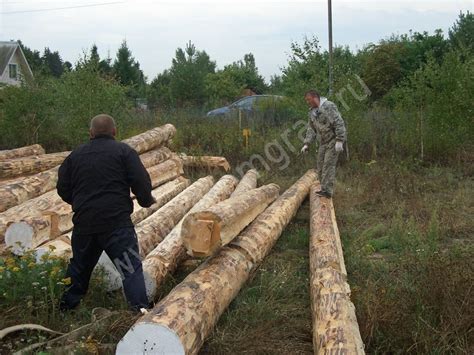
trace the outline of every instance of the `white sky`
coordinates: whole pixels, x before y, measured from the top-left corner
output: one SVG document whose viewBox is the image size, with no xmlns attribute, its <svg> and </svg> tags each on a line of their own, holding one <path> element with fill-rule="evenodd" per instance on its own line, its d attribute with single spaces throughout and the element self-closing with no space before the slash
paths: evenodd
<svg viewBox="0 0 474 355">
<path fill-rule="evenodd" d="M 220 68 L 243 57 L 245 53 L 253 52 L 261 73 L 267 78 L 280 72 L 280 68 L 286 64 L 291 41 L 302 41 L 304 36 L 317 35 L 323 48 L 327 48 L 327 0 L 278 0 L 202 1 L 180 0 L 170 1 L 126 0 L 0 0 L 0 40 L 21 39 L 28 47 L 42 51 L 46 46 L 59 51 L 63 59 L 75 63 L 84 50 L 89 50 L 93 43 L 97 44 L 101 58 L 110 53 L 112 59 L 124 38 L 150 81 L 158 73 L 169 67 L 177 47 L 183 47 L 190 40 L 201 50 L 205 50 Z M 474 0 L 418 0 L 368 1 L 333 0 L 333 34 L 335 44 L 349 45 L 353 49 L 389 36 L 393 33 L 402 34 L 411 30 L 432 32 L 439 27 L 447 33 L 461 11 L 473 11 Z M 24 11 L 52 9 L 86 5 L 97 6 L 29 12 Z"/>
</svg>

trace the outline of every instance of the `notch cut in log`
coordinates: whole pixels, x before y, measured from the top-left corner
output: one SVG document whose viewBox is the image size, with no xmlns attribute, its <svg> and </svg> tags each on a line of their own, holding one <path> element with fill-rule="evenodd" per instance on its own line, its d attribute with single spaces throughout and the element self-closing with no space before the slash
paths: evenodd
<svg viewBox="0 0 474 355">
<path fill-rule="evenodd" d="M 165 125 L 158 127 L 152 129 L 140 134 L 124 140 L 122 141 L 127 144 L 134 149 L 140 154 L 148 151 L 154 148 L 160 147 L 164 145 L 174 136 L 176 132 L 176 128 L 171 124 L 165 124 Z"/>
<path fill-rule="evenodd" d="M 313 325 L 313 345 L 315 354 L 330 354 L 334 353 L 355 354 L 364 354 L 364 348 L 357 321 L 354 306 L 350 299 L 350 288 L 348 284 L 341 243 L 332 200 L 319 196 L 315 193 L 320 189 L 318 183 L 311 188 L 310 203 L 311 220 L 310 225 L 310 284 Z"/>
<path fill-rule="evenodd" d="M 185 167 L 197 168 L 202 169 L 210 170 L 217 169 L 221 169 L 225 172 L 230 171 L 231 167 L 225 157 L 211 156 L 190 156 L 182 154 L 180 157 L 182 160 Z"/>
<path fill-rule="evenodd" d="M 310 170 L 284 193 L 249 225 L 237 238 L 190 274 L 146 314 L 139 319 L 118 344 L 116 354 L 142 353 L 150 349 L 148 345 L 154 345 L 155 353 L 196 355 L 222 314 L 254 271 L 258 268 L 263 259 L 270 251 L 308 193 L 316 178 L 315 170 Z"/>
<path fill-rule="evenodd" d="M 186 250 L 182 244 L 181 237 L 181 229 L 184 217 L 154 250 L 149 253 L 143 262 L 143 270 L 147 294 L 149 301 L 153 301 L 156 296 L 158 289 L 164 281 L 166 277 L 176 269 L 178 265 L 186 256 Z M 231 175 L 224 175 L 191 209 L 187 215 L 208 208 L 217 203 L 228 198 L 231 194 L 238 182 L 237 178 Z"/>
<path fill-rule="evenodd" d="M 0 161 L 0 178 L 5 178 L 23 175 L 28 174 L 32 174 L 47 170 L 52 168 L 62 163 L 65 158 L 71 153 L 69 152 L 60 152 L 58 153 L 44 154 L 39 156 L 18 158 L 4 161 Z"/>
<path fill-rule="evenodd" d="M 279 186 L 275 184 L 269 184 L 240 194 L 219 203 L 205 210 L 190 214 L 185 219 L 182 226 L 181 235 L 184 245 L 190 255 L 200 257 L 208 256 L 215 252 L 218 248 L 229 243 L 234 238 L 278 197 L 279 191 Z"/>
<path fill-rule="evenodd" d="M 199 179 L 154 213 L 136 226 L 136 232 L 141 256 L 144 257 L 160 243 L 163 239 L 189 210 L 209 191 L 214 182 L 213 176 L 207 176 Z"/>
<path fill-rule="evenodd" d="M 27 146 L 8 150 L 1 150 L 0 153 L 0 161 L 1 161 L 23 157 L 34 156 L 45 154 L 45 150 L 42 146 L 38 144 L 34 144 L 34 145 Z"/>
</svg>

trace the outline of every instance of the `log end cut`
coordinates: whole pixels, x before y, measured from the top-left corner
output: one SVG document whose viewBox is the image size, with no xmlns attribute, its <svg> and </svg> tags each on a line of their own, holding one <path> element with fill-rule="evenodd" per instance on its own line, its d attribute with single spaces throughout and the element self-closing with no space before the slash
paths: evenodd
<svg viewBox="0 0 474 355">
<path fill-rule="evenodd" d="M 197 212 L 187 216 L 183 222 L 182 229 L 182 237 L 183 243 L 187 250 L 189 255 L 196 257 L 205 257 L 210 255 L 221 246 L 221 221 L 218 215 L 207 212 Z"/>
<path fill-rule="evenodd" d="M 162 325 L 151 323 L 139 323 L 132 327 L 117 345 L 116 354 L 122 354 L 126 355 L 131 354 L 177 354 L 175 355 L 185 354 L 185 350 L 179 337 L 172 331 L 168 328 Z"/>
<path fill-rule="evenodd" d="M 34 230 L 28 223 L 24 222 L 18 222 L 10 224 L 5 234 L 5 243 L 12 253 L 16 255 L 23 255 L 26 251 L 31 250 L 34 232 Z"/>
</svg>

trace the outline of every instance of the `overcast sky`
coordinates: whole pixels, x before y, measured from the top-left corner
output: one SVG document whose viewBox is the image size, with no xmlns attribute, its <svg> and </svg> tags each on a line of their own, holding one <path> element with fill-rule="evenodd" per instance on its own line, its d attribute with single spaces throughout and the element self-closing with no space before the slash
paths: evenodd
<svg viewBox="0 0 474 355">
<path fill-rule="evenodd" d="M 30 48 L 41 50 L 46 46 L 59 51 L 63 59 L 75 63 L 84 49 L 88 51 L 93 43 L 97 44 L 102 58 L 110 53 L 112 59 L 124 38 L 150 81 L 158 73 L 169 67 L 177 47 L 183 47 L 190 39 L 200 50 L 204 49 L 220 67 L 242 58 L 245 53 L 253 52 L 261 73 L 267 78 L 274 74 L 278 74 L 287 61 L 287 55 L 292 41 L 300 41 L 306 36 L 317 35 L 323 48 L 327 48 L 327 0 L 321 0 L 276 0 L 204 1 L 178 0 L 172 1 L 126 0 L 0 0 L 0 40 L 20 39 Z M 409 0 L 377 1 L 333 0 L 333 23 L 335 44 L 348 45 L 353 49 L 389 36 L 393 33 L 402 34 L 411 30 L 432 32 L 439 27 L 446 32 L 456 19 L 460 11 L 473 11 L 473 0 Z"/>
</svg>

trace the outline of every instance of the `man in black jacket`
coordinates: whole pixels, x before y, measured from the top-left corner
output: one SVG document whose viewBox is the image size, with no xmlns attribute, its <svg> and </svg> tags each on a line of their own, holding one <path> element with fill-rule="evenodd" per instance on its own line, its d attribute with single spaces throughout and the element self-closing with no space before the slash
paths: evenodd
<svg viewBox="0 0 474 355">
<path fill-rule="evenodd" d="M 65 276 L 71 278 L 71 284 L 63 295 L 60 308 L 64 310 L 75 308 L 87 291 L 91 274 L 102 252 L 105 251 L 118 268 L 122 276 L 123 286 L 127 300 L 132 309 L 136 310 L 147 307 L 148 303 L 146 295 L 142 266 L 139 254 L 137 239 L 130 215 L 133 211 L 133 204 L 130 194 L 130 190 L 134 193 L 140 205 L 149 208 L 155 201 L 151 194 L 152 188 L 150 178 L 136 151 L 124 143 L 115 141 L 116 130 L 113 118 L 102 113 L 91 120 L 90 131 L 90 141 L 74 150 L 63 162 L 58 172 L 57 192 L 64 201 L 72 205 L 74 226 L 71 245 L 73 254 Z"/>
</svg>

